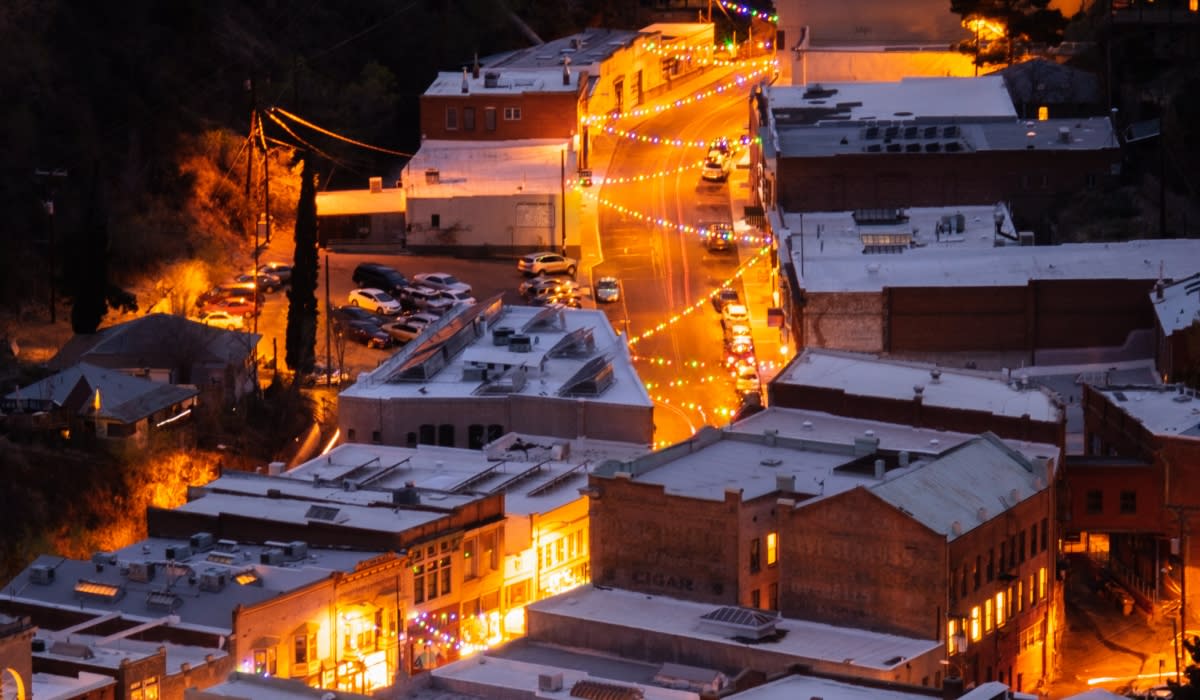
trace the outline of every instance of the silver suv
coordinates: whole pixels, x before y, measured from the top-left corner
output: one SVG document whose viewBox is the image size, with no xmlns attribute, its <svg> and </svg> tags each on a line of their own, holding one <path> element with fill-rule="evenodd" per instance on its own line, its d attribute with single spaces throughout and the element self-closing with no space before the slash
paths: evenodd
<svg viewBox="0 0 1200 700">
<path fill-rule="evenodd" d="M 564 273 L 569 276 L 574 276 L 577 268 L 577 260 L 551 251 L 544 251 L 526 255 L 518 261 L 518 270 L 528 276 L 551 274 L 560 274 Z"/>
</svg>

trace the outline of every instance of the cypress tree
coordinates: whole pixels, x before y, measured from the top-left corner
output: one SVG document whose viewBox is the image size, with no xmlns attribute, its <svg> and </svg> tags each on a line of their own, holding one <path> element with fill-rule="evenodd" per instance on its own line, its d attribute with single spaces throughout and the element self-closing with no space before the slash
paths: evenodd
<svg viewBox="0 0 1200 700">
<path fill-rule="evenodd" d="M 315 202 L 317 173 L 312 152 L 305 151 L 300 156 L 303 162 L 301 181 L 294 235 L 295 249 L 291 286 L 288 292 L 289 305 L 287 319 L 285 360 L 289 368 L 295 372 L 297 377 L 312 370 L 315 362 L 315 352 L 317 317 L 317 299 L 316 295 L 318 271 L 317 240 L 318 227 Z"/>
</svg>

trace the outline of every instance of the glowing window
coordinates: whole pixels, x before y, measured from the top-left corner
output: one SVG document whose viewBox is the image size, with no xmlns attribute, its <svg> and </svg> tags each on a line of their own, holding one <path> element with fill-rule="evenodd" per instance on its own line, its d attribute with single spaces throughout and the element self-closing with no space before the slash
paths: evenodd
<svg viewBox="0 0 1200 700">
<path fill-rule="evenodd" d="M 972 641 L 979 641 L 981 637 L 980 616 L 980 606 L 974 606 L 971 610 L 970 633 L 970 637 Z"/>
<path fill-rule="evenodd" d="M 985 632 L 991 632 L 993 625 L 993 606 L 992 601 L 990 598 L 985 601 L 984 610 L 984 628 Z"/>
<path fill-rule="evenodd" d="M 1004 625 L 1006 620 L 1005 597 L 1005 593 L 1002 591 L 996 594 L 995 598 L 996 620 L 996 626 L 1000 627 Z"/>
<path fill-rule="evenodd" d="M 768 566 L 776 564 L 778 555 L 777 546 L 777 533 L 772 532 L 767 534 L 767 551 L 766 553 Z"/>
<path fill-rule="evenodd" d="M 1038 121 L 1045 121 L 1049 119 L 1048 110 L 1048 106 L 1043 105 L 1038 107 Z"/>
<path fill-rule="evenodd" d="M 1046 597 L 1046 569 L 1043 567 L 1038 570 L 1038 595 L 1039 599 Z"/>
<path fill-rule="evenodd" d="M 952 619 L 947 622 L 947 637 L 948 653 L 953 654 L 957 653 L 956 644 L 956 637 L 958 630 L 958 620 Z"/>
</svg>

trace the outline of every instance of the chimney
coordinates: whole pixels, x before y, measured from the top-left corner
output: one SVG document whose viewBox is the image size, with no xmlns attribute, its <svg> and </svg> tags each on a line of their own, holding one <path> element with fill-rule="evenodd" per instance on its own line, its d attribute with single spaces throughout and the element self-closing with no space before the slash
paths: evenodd
<svg viewBox="0 0 1200 700">
<path fill-rule="evenodd" d="M 570 57 L 564 57 L 563 61 L 562 82 L 564 86 L 570 85 L 571 80 L 569 67 L 570 61 Z"/>
<path fill-rule="evenodd" d="M 477 80 L 480 76 L 480 65 L 478 55 L 476 51 L 474 58 L 474 62 L 472 72 L 472 77 Z"/>
<path fill-rule="evenodd" d="M 462 75 L 461 92 L 463 94 L 469 94 L 469 87 L 467 69 L 466 67 L 463 67 Z"/>
<path fill-rule="evenodd" d="M 883 480 L 886 473 L 886 465 L 884 459 L 876 459 L 874 462 L 874 477 L 878 480 Z"/>
<path fill-rule="evenodd" d="M 910 454 L 906 451 L 902 451 L 898 453 L 898 458 L 900 467 L 908 467 L 910 464 Z"/>
</svg>

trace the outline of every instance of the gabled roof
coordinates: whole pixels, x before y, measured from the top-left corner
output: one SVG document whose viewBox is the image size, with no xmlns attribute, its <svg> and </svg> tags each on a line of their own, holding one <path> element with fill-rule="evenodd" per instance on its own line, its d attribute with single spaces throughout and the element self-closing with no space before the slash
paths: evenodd
<svg viewBox="0 0 1200 700">
<path fill-rule="evenodd" d="M 86 363 L 82 363 L 5 396 L 6 402 L 34 401 L 51 403 L 56 407 L 69 409 L 81 415 L 110 418 L 125 423 L 131 423 L 197 395 L 199 391 L 194 387 L 168 384 L 131 376 L 115 370 L 109 370 Z"/>
<path fill-rule="evenodd" d="M 1168 336 L 1185 329 L 1200 320 L 1200 272 L 1174 282 L 1160 281 L 1150 295 L 1159 324 L 1164 334 Z"/>
<path fill-rule="evenodd" d="M 1043 59 L 1035 59 L 1010 66 L 998 72 L 1003 78 L 1006 86 L 1014 101 L 1021 102 L 1095 104 L 1100 102 L 1100 80 L 1096 74 Z"/>
<path fill-rule="evenodd" d="M 1047 487 L 1046 473 L 1039 473 L 1038 467 L 989 432 L 980 437 L 953 448 L 920 468 L 904 472 L 869 488 L 874 494 L 932 530 L 946 535 L 949 542 Z"/>
<path fill-rule="evenodd" d="M 74 335 L 49 363 L 51 369 L 62 370 L 84 360 L 92 364 L 111 368 L 126 367 L 176 367 L 182 365 L 225 364 L 239 364 L 255 350 L 261 335 L 213 328 L 177 315 L 155 313 L 102 329 L 93 334 Z"/>
</svg>

